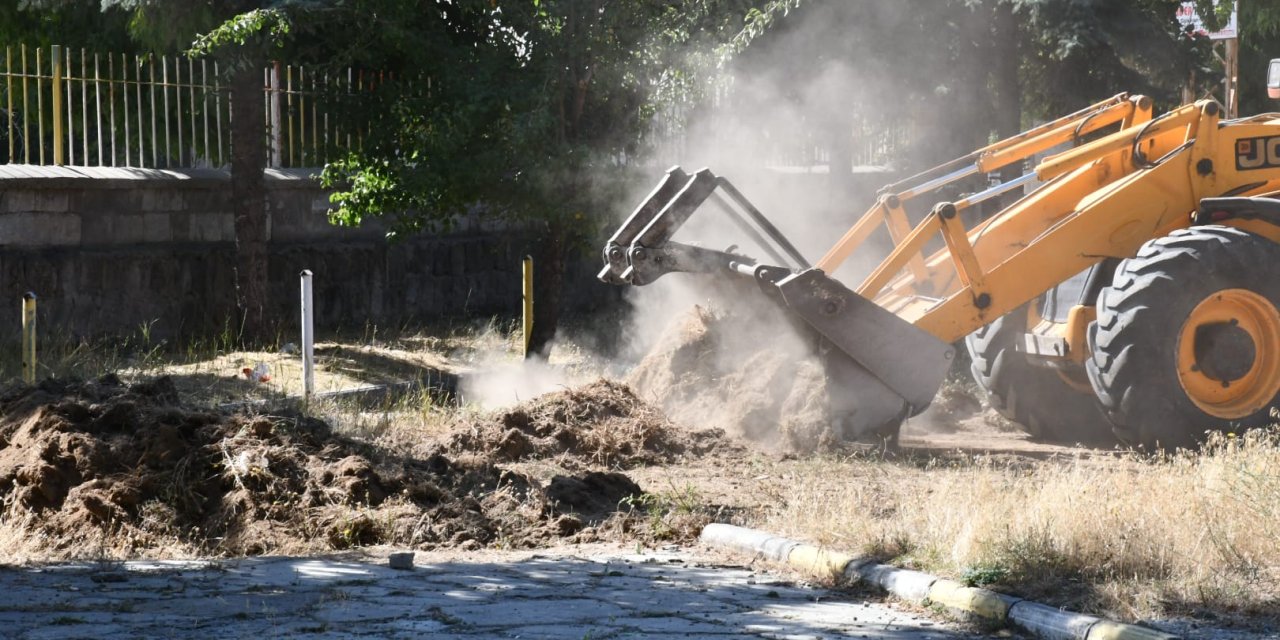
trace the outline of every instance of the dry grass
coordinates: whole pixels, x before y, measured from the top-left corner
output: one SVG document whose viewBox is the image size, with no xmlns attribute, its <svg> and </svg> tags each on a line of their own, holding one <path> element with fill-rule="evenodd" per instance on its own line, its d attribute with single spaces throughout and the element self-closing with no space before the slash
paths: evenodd
<svg viewBox="0 0 1280 640">
<path fill-rule="evenodd" d="M 981 458 L 916 465 L 864 459 L 820 459 L 798 462 L 759 524 L 769 529 L 983 584 L 991 584 L 1062 605 L 1133 619 L 1155 615 L 1195 613 L 1201 611 L 1280 614 L 1280 436 L 1256 431 L 1243 437 L 1217 437 L 1201 454 L 1186 453 L 1157 460 L 1084 458 L 1030 463 Z"/>
</svg>

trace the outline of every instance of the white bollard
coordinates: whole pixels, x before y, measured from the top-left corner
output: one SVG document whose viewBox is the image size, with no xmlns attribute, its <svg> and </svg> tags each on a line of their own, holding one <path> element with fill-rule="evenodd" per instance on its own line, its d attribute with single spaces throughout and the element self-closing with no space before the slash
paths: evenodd
<svg viewBox="0 0 1280 640">
<path fill-rule="evenodd" d="M 308 270 L 303 270 L 300 275 L 301 281 L 301 344 L 303 367 L 303 392 L 304 398 L 309 399 L 314 392 L 314 325 L 313 318 L 314 314 L 312 284 L 312 272 Z"/>
</svg>

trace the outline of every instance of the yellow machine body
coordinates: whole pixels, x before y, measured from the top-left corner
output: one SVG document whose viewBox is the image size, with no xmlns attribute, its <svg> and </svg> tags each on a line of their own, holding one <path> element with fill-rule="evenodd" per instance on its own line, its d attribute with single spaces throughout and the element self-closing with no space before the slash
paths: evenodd
<svg viewBox="0 0 1280 640">
<path fill-rule="evenodd" d="M 857 292 L 946 342 L 954 342 L 1104 259 L 1131 257 L 1144 242 L 1190 225 L 1202 198 L 1229 195 L 1259 195 L 1280 189 L 1280 165 L 1238 169 L 1237 158 L 1251 158 L 1271 138 L 1280 150 L 1280 113 L 1224 125 L 1219 121 L 1217 103 L 1202 102 L 1182 107 L 1151 123 L 1150 110 L 1141 108 L 1144 98 L 1130 98 L 1121 103 L 1125 108 L 1103 106 L 1090 121 L 1099 126 L 1121 122 L 1127 126 L 1111 135 L 1043 160 L 1035 169 L 1036 177 L 1049 183 L 971 229 L 963 229 L 957 212 L 972 205 L 966 200 L 943 204 L 895 244 L 894 250 L 858 288 Z M 815 266 L 830 274 L 873 232 L 875 225 L 901 213 L 902 202 L 924 193 L 885 194 Z M 1086 116 L 1072 119 L 1048 131 L 1011 138 L 983 151 L 984 171 L 991 171 L 1063 142 L 1063 130 L 1075 130 Z M 1224 222 L 1280 242 L 1280 227 L 1256 220 L 1232 220 Z M 1173 154 L 1153 168 L 1140 169 L 1133 160 L 1134 141 L 1141 133 L 1140 147 L 1149 159 Z M 1079 358 L 1084 318 L 1062 330 Z M 940 233 L 946 241 L 946 248 L 927 257 L 920 255 L 927 242 Z"/>
</svg>

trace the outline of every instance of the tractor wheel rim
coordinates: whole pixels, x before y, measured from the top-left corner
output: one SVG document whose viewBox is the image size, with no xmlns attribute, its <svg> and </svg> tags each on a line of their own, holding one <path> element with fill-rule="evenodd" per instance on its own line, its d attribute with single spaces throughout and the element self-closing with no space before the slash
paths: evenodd
<svg viewBox="0 0 1280 640">
<path fill-rule="evenodd" d="M 1239 419 L 1253 414 L 1267 406 L 1280 390 L 1280 311 L 1265 297 L 1247 289 L 1228 289 L 1216 292 L 1205 298 L 1191 311 L 1180 330 L 1177 351 L 1178 376 L 1184 392 L 1194 404 L 1209 415 L 1224 419 Z"/>
</svg>

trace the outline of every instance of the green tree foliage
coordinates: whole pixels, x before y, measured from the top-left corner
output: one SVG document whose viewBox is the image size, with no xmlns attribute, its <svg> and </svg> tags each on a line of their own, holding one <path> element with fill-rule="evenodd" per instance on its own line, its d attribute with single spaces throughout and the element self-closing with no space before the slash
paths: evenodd
<svg viewBox="0 0 1280 640">
<path fill-rule="evenodd" d="M 1269 59 L 1280 58 L 1280 4 L 1253 0 L 1241 3 L 1239 8 L 1240 50 L 1238 75 L 1241 86 L 1239 110 L 1242 114 L 1280 111 L 1280 103 L 1267 97 L 1265 81 Z"/>
<path fill-rule="evenodd" d="M 1030 55 L 1023 59 L 1023 79 L 1027 105 L 1032 113 L 1044 116 L 1071 110 L 1122 90 L 1149 95 L 1155 99 L 1158 108 L 1170 108 L 1181 103 L 1181 90 L 1194 70 L 1204 77 L 1211 57 L 1207 39 L 1187 36 L 1175 19 L 1180 0 L 1131 0 L 1123 3 L 1100 0 L 1013 0 L 1020 14 L 1025 16 Z"/>
<path fill-rule="evenodd" d="M 352 225 L 374 215 L 388 220 L 393 236 L 448 223 L 457 215 L 482 200 L 490 213 L 528 219 L 576 221 L 613 188 L 612 175 L 626 166 L 622 160 L 640 152 L 645 132 L 660 100 L 684 99 L 699 91 L 697 70 L 715 66 L 720 45 L 738 35 L 746 2 L 637 2 L 617 3 L 594 0 L 551 0 L 499 3 L 484 1 L 437 3 L 438 11 L 418 11 L 422 3 L 393 0 L 364 1 L 347 4 L 348 14 L 336 13 L 308 29 L 322 35 L 358 22 L 362 47 L 350 47 L 347 63 L 399 74 L 400 82 L 381 84 L 367 95 L 361 110 L 381 123 L 366 134 L 363 149 L 327 167 L 323 178 L 332 185 L 348 187 L 334 196 L 334 221 Z"/>
<path fill-rule="evenodd" d="M 135 48 L 128 34 L 128 25 L 132 17 L 129 12 L 118 9 L 102 10 L 97 2 L 67 2 L 59 0 L 0 0 L 0 39 L 7 45 L 25 44 L 29 47 L 46 48 L 50 45 L 61 45 L 92 50 L 119 51 L 130 52 Z"/>
</svg>

